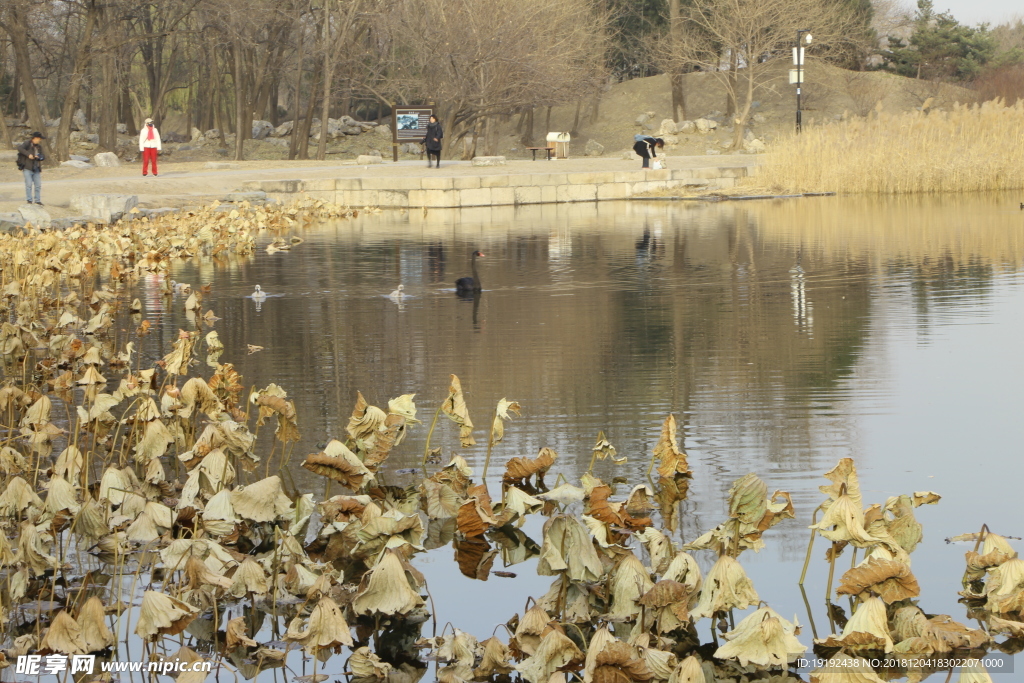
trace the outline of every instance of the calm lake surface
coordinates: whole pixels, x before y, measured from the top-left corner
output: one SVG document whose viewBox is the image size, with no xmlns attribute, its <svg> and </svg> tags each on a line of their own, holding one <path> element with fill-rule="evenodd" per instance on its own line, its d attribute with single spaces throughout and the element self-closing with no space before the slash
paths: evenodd
<svg viewBox="0 0 1024 683">
<path fill-rule="evenodd" d="M 856 459 L 866 505 L 914 491 L 935 490 L 942 503 L 917 509 L 926 537 L 912 557 L 924 611 L 966 620 L 965 608 L 956 602 L 968 546 L 943 540 L 988 525 L 1001 534 L 1022 536 L 1024 325 L 1024 215 L 1010 196 L 961 198 L 867 199 L 826 198 L 722 203 L 640 202 L 448 211 L 367 214 L 302 233 L 306 241 L 292 250 L 225 265 L 186 263 L 172 274 L 180 282 L 213 285 L 204 302 L 222 318 L 215 327 L 227 349 L 220 361 L 234 363 L 250 386 L 276 382 L 295 400 L 302 436 L 288 469 L 301 489 L 323 495 L 323 481 L 297 466 L 327 438 L 342 438 L 358 390 L 374 405 L 413 391 L 422 421 L 390 458 L 386 483 L 408 485 L 419 476 L 397 470 L 419 467 L 429 421 L 447 392 L 450 373 L 461 378 L 479 445 L 461 450 L 454 426 L 442 416 L 431 443 L 464 456 L 479 477 L 486 449 L 486 432 L 496 401 L 504 397 L 522 404 L 522 416 L 507 424 L 505 441 L 495 447 L 490 478 L 493 496 L 506 460 L 549 446 L 560 454 L 547 483 L 561 474 L 574 484 L 587 468 L 595 437 L 602 429 L 627 463 L 598 462 L 594 473 L 607 482 L 621 476 L 616 501 L 645 479 L 651 453 L 666 414 L 676 413 L 693 476 L 677 540 L 691 540 L 725 520 L 729 485 L 748 471 L 792 495 L 798 516 L 765 533 L 766 549 L 740 557 L 763 599 L 788 618 L 797 613 L 810 645 L 807 610 L 797 584 L 823 474 L 844 456 Z M 450 545 L 417 557 L 437 605 L 438 619 L 483 638 L 550 585 L 550 577 L 535 576 L 535 559 L 509 568 L 519 576 L 481 581 L 461 576 Z M 157 281 L 150 283 L 145 312 L 165 353 L 179 328 L 191 329 L 178 298 L 162 313 Z M 826 637 L 824 544 L 818 539 L 806 587 L 819 637 Z M 453 280 L 470 273 L 470 254 L 479 248 L 483 293 L 476 301 L 458 299 Z M 273 296 L 259 304 L 247 297 L 256 283 Z M 401 282 L 408 295 L 400 305 L 386 296 Z M 342 658 L 333 658 L 324 673 L 341 673 Z M 524 530 L 540 543 L 540 521 Z M 265 347 L 247 356 L 246 344 Z"/>
</svg>

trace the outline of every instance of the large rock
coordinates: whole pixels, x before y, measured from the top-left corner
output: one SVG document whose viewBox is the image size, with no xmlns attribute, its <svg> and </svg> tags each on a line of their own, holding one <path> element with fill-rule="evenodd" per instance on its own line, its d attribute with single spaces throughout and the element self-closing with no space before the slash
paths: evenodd
<svg viewBox="0 0 1024 683">
<path fill-rule="evenodd" d="M 392 130 L 389 125 L 382 125 L 375 127 L 373 132 L 380 137 L 389 141 L 392 140 L 393 135 Z"/>
<path fill-rule="evenodd" d="M 116 126 L 116 130 L 117 134 L 125 135 L 128 133 L 127 124 L 122 123 L 118 123 Z"/>
<path fill-rule="evenodd" d="M 18 231 L 24 224 L 24 220 L 20 213 L 0 213 L 0 233 L 7 233 L 9 234 Z"/>
<path fill-rule="evenodd" d="M 584 152 L 585 156 L 601 156 L 604 152 L 604 146 L 595 140 L 591 139 L 586 144 Z"/>
<path fill-rule="evenodd" d="M 400 153 L 415 155 L 419 155 L 423 153 L 423 148 L 420 144 L 412 142 L 401 143 L 399 147 Z"/>
<path fill-rule="evenodd" d="M 192 127 L 190 133 L 190 142 L 195 143 L 200 142 L 203 138 L 203 132 L 196 127 Z"/>
<path fill-rule="evenodd" d="M 276 137 L 285 137 L 291 134 L 295 124 L 294 121 L 287 121 L 275 128 L 271 136 Z"/>
<path fill-rule="evenodd" d="M 687 134 L 691 134 L 696 131 L 696 127 L 693 121 L 683 121 L 678 124 L 677 129 L 677 133 Z"/>
<path fill-rule="evenodd" d="M 678 131 L 677 123 L 671 119 L 663 119 L 660 126 L 659 132 L 659 136 L 672 135 Z"/>
<path fill-rule="evenodd" d="M 90 194 L 86 195 L 73 195 L 70 199 L 70 207 L 82 215 L 99 222 L 112 223 L 126 216 L 138 203 L 138 197 L 134 195 L 110 194 Z"/>
<path fill-rule="evenodd" d="M 87 121 L 84 113 L 82 109 L 77 109 L 74 114 L 72 120 L 72 130 L 87 130 Z"/>
<path fill-rule="evenodd" d="M 99 140 L 98 134 L 90 134 L 84 131 L 72 131 L 69 136 L 70 143 L 87 143 L 98 144 Z"/>
<path fill-rule="evenodd" d="M 120 161 L 116 154 L 112 152 L 102 152 L 96 154 L 93 158 L 93 163 L 98 167 L 117 167 L 121 165 Z"/>
<path fill-rule="evenodd" d="M 18 212 L 25 223 L 37 228 L 49 228 L 52 220 L 50 214 L 41 206 L 30 204 L 26 204 L 18 208 Z"/>
<path fill-rule="evenodd" d="M 276 129 L 271 122 L 262 120 L 255 120 L 252 124 L 252 139 L 257 140 L 262 140 L 272 133 Z"/>
<path fill-rule="evenodd" d="M 754 140 L 744 141 L 743 150 L 749 153 L 762 153 L 766 151 L 766 144 L 760 139 L 755 138 Z"/>
<path fill-rule="evenodd" d="M 717 128 L 717 123 L 713 120 L 705 118 L 699 118 L 693 122 L 698 133 L 705 134 Z"/>
<path fill-rule="evenodd" d="M 239 168 L 238 164 L 231 163 L 225 162 L 216 162 L 210 161 L 205 163 L 204 168 L 208 169 L 217 170 L 222 170 L 235 169 Z"/>
<path fill-rule="evenodd" d="M 203 138 L 207 140 L 212 140 L 219 139 L 220 135 L 219 129 L 211 129 L 204 132 Z"/>
<path fill-rule="evenodd" d="M 655 112 L 646 112 L 639 115 L 635 120 L 636 125 L 644 126 L 646 124 L 655 116 Z"/>
<path fill-rule="evenodd" d="M 72 154 L 68 156 L 70 160 L 80 161 L 88 163 L 90 162 L 90 158 L 86 156 Z"/>
<path fill-rule="evenodd" d="M 383 163 L 383 158 L 379 155 L 359 155 L 356 160 L 357 165 L 364 165 L 379 164 Z"/>
<path fill-rule="evenodd" d="M 93 164 L 75 159 L 71 159 L 61 163 L 61 166 L 82 169 L 93 168 Z"/>
<path fill-rule="evenodd" d="M 496 166 L 507 165 L 506 157 L 502 156 L 475 156 L 471 162 L 472 166 Z"/>
<path fill-rule="evenodd" d="M 679 139 L 676 135 L 672 134 L 665 134 L 662 138 L 666 145 L 674 146 L 679 144 Z"/>
</svg>

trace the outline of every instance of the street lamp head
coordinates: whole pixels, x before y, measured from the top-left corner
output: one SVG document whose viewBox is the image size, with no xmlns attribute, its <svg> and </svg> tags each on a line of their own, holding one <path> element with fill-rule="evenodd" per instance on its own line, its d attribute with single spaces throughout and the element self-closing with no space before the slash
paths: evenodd
<svg viewBox="0 0 1024 683">
<path fill-rule="evenodd" d="M 812 36 L 809 32 L 805 37 L 805 41 L 807 45 L 810 45 L 812 41 Z"/>
</svg>

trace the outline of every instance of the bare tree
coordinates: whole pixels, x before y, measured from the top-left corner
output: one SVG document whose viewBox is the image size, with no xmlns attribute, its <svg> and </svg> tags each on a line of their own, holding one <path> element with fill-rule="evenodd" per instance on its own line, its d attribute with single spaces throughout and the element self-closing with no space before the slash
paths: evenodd
<svg viewBox="0 0 1024 683">
<path fill-rule="evenodd" d="M 770 63 L 774 59 L 788 59 L 799 29 L 813 32 L 816 47 L 822 53 L 848 47 L 848 36 L 854 33 L 854 19 L 841 4 L 824 0 L 690 0 L 685 27 L 679 40 L 664 43 L 662 59 L 676 69 L 695 68 L 711 73 L 721 82 L 734 109 L 732 113 L 734 129 L 733 147 L 740 147 L 756 93 L 778 75 Z"/>
</svg>

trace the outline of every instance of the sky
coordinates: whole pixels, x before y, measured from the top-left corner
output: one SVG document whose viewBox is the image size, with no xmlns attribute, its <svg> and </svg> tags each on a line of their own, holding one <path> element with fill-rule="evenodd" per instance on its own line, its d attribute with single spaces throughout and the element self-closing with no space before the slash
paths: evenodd
<svg viewBox="0 0 1024 683">
<path fill-rule="evenodd" d="M 1019 0 L 934 0 L 935 11 L 942 12 L 949 11 L 954 17 L 962 23 L 970 25 L 986 22 L 993 26 L 1007 21 L 1016 16 L 1024 19 L 1024 3 Z M 913 0 L 904 0 L 903 4 L 909 7 L 915 7 L 917 3 Z"/>
</svg>

